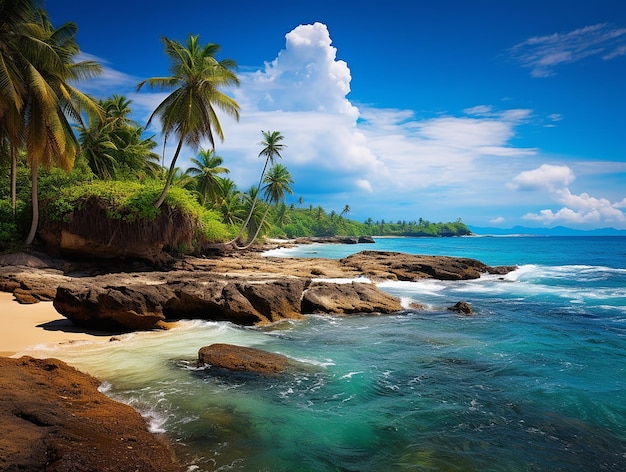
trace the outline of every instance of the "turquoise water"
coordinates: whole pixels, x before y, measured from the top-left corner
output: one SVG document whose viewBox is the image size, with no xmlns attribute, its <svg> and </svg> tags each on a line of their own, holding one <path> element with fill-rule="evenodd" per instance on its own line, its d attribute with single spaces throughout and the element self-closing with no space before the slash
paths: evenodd
<svg viewBox="0 0 626 472">
<path fill-rule="evenodd" d="M 381 250 L 474 257 L 490 265 L 517 264 L 519 269 L 505 276 L 487 276 L 475 281 L 384 282 L 380 288 L 402 298 L 407 306 L 410 301 L 422 303 L 424 310 L 406 310 L 391 316 L 313 317 L 264 329 L 240 328 L 230 324 L 186 321 L 170 332 L 129 334 L 116 343 L 74 344 L 49 352 L 105 380 L 104 389 L 112 396 L 132 404 L 145 414 L 153 431 L 163 432 L 175 441 L 177 452 L 190 471 L 555 471 L 626 471 L 626 237 L 474 237 L 448 239 L 378 239 L 376 244 L 352 246 L 312 245 L 279 251 L 282 256 L 341 257 L 360 250 Z M 215 342 L 229 342 L 286 354 L 311 365 L 307 372 L 270 379 L 244 375 L 227 377 L 194 366 L 198 348 Z M 460 300 L 469 301 L 476 314 L 471 317 L 460 316 L 445 309 Z"/>
</svg>

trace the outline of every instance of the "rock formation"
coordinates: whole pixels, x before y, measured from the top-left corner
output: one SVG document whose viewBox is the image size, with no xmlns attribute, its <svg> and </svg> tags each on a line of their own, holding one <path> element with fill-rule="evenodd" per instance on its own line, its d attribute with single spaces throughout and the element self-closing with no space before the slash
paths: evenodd
<svg viewBox="0 0 626 472">
<path fill-rule="evenodd" d="M 307 313 L 349 314 L 354 313 L 392 313 L 401 309 L 399 300 L 379 290 L 373 283 L 336 283 L 323 280 L 333 278 L 353 279 L 364 276 L 374 280 L 416 280 L 427 278 L 458 280 L 479 278 L 482 273 L 506 273 L 514 267 L 490 267 L 474 259 L 439 256 L 421 256 L 388 252 L 364 251 L 341 260 L 319 259 L 298 259 L 263 257 L 257 253 L 235 254 L 212 258 L 181 258 L 167 271 L 116 272 L 98 275 L 86 271 L 72 272 L 57 269 L 7 265 L 0 267 L 0 290 L 12 291 L 18 300 L 31 302 L 54 299 L 55 309 L 78 325 L 99 330 L 145 330 L 158 327 L 162 321 L 195 318 L 219 321 L 227 320 L 242 325 L 262 325 L 285 319 L 296 319 Z"/>
<path fill-rule="evenodd" d="M 97 390 L 100 382 L 91 376 L 80 372 L 59 360 L 24 357 L 18 359 L 0 358 L 0 449 L 0 471 L 13 471 L 36 472 L 42 471 L 55 472 L 67 471 L 164 472 L 182 471 L 165 442 L 148 432 L 145 422 L 139 413 L 129 406 L 112 400 Z"/>
<path fill-rule="evenodd" d="M 402 307 L 398 299 L 380 290 L 373 284 L 353 282 L 345 284 L 341 284 L 325 282 L 315 282 L 304 292 L 302 300 L 302 312 L 307 313 L 327 313 L 339 315 L 361 313 L 390 313 L 400 311 Z"/>
<path fill-rule="evenodd" d="M 268 375 L 274 375 L 282 373 L 291 368 L 297 368 L 298 363 L 283 355 L 269 352 L 263 350 L 220 343 L 216 343 L 208 346 L 202 347 L 198 353 L 198 367 L 209 366 L 210 368 L 223 369 L 236 372 L 250 372 Z"/>
</svg>

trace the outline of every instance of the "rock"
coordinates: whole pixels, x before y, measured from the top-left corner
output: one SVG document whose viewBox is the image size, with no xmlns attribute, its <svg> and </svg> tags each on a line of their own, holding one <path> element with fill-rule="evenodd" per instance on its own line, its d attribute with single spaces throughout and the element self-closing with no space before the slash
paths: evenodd
<svg viewBox="0 0 626 472">
<path fill-rule="evenodd" d="M 448 307 L 448 310 L 452 311 L 466 315 L 470 315 L 473 314 L 473 310 L 470 304 L 461 300 L 454 305 L 450 307 Z"/>
<path fill-rule="evenodd" d="M 108 331 L 146 330 L 159 328 L 163 321 L 181 319 L 203 319 L 215 321 L 229 321 L 242 325 L 262 325 L 285 319 L 296 319 L 301 317 L 300 300 L 308 280 L 292 277 L 261 277 L 255 280 L 244 277 L 229 277 L 214 275 L 210 277 L 190 276 L 188 272 L 173 271 L 152 279 L 145 275 L 142 282 L 127 274 L 129 282 L 125 284 L 109 285 L 116 278 L 112 275 L 85 279 L 61 285 L 57 290 L 54 305 L 57 311 L 79 326 Z"/>
<path fill-rule="evenodd" d="M 268 375 L 276 375 L 284 372 L 289 368 L 295 366 L 295 362 L 283 355 L 269 352 L 253 348 L 218 343 L 203 347 L 198 351 L 198 367 L 207 365 L 213 368 L 224 369 L 237 372 L 250 372 Z"/>
<path fill-rule="evenodd" d="M 362 243 L 370 244 L 374 244 L 375 242 L 374 238 L 371 236 L 360 236 L 358 239 L 358 243 L 364 244 Z"/>
<path fill-rule="evenodd" d="M 5 471 L 48 472 L 72 471 L 167 472 L 182 471 L 182 467 L 178 465 L 166 443 L 148 432 L 145 422 L 139 413 L 129 406 L 112 400 L 97 390 L 100 382 L 91 376 L 80 372 L 59 360 L 24 357 L 18 359 L 0 358 L 0 432 L 0 470 Z"/>
<path fill-rule="evenodd" d="M 0 266 L 0 290 L 13 293 L 17 301 L 21 303 L 36 303 L 40 301 L 51 301 L 56 296 L 56 287 L 63 282 L 69 280 L 60 270 L 48 268 L 38 268 L 27 266 Z"/>
<path fill-rule="evenodd" d="M 355 268 L 366 276 L 384 279 L 393 279 L 405 281 L 413 281 L 425 278 L 432 278 L 440 280 L 464 280 L 480 278 L 481 273 L 488 273 L 492 270 L 497 270 L 475 259 L 444 256 L 413 255 L 394 252 L 380 251 L 363 251 L 340 260 L 344 266 Z M 507 268 L 499 268 L 503 271 Z"/>
<path fill-rule="evenodd" d="M 354 282 L 343 284 L 324 282 L 315 282 L 303 293 L 302 306 L 303 313 L 319 313 L 342 314 L 367 313 L 390 313 L 400 311 L 402 307 L 398 299 L 380 290 L 374 284 Z"/>
<path fill-rule="evenodd" d="M 170 292 L 164 287 L 146 285 L 141 287 L 123 286 L 100 286 L 92 282 L 88 284 L 74 283 L 58 287 L 53 303 L 56 310 L 77 325 L 88 328 L 106 331 L 121 331 L 146 330 L 153 329 L 159 321 L 164 321 L 163 306 Z"/>
</svg>

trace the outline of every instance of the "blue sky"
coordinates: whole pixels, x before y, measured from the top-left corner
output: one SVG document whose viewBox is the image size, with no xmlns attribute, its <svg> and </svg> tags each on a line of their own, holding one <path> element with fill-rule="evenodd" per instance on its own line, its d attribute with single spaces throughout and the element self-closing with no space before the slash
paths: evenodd
<svg viewBox="0 0 626 472">
<path fill-rule="evenodd" d="M 144 124 L 164 95 L 136 89 L 136 84 L 149 77 L 169 75 L 161 35 L 184 42 L 189 34 L 198 34 L 202 43 L 213 42 L 222 46 L 222 57 L 237 61 L 241 87 L 228 91 L 242 105 L 240 122 L 222 118 L 226 139 L 215 147 L 242 191 L 256 183 L 264 162 L 259 158 L 261 130 L 279 130 L 285 137 L 283 160 L 294 178 L 292 203 L 302 196 L 305 206 L 316 205 L 339 212 L 348 204 L 352 219 L 452 221 L 460 218 L 469 225 L 509 228 L 519 224 L 531 227 L 626 228 L 626 2 L 621 0 L 455 0 L 362 2 L 357 0 L 207 2 L 203 0 L 169 2 L 48 0 L 45 5 L 55 26 L 71 20 L 79 26 L 78 42 L 85 56 L 97 60 L 106 68 L 101 78 L 81 83 L 80 88 L 100 98 L 122 93 L 131 100 L 136 119 Z M 186 150 L 177 163 L 186 169 L 194 151 Z M 162 143 L 158 123 L 151 130 Z M 174 153 L 168 144 L 166 159 Z"/>
</svg>

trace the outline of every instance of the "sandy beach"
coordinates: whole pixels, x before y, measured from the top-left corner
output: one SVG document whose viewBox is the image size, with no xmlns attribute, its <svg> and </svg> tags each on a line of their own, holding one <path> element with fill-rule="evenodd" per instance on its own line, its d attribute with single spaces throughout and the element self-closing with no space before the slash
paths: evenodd
<svg viewBox="0 0 626 472">
<path fill-rule="evenodd" d="M 72 323 L 57 312 L 51 302 L 44 302 L 28 305 L 18 304 L 10 293 L 0 292 L 0 322 L 2 327 L 0 331 L 0 356 L 12 356 L 33 346 L 45 344 L 63 343 L 81 340 L 103 340 L 107 334 L 89 333 L 76 328 Z"/>
</svg>

